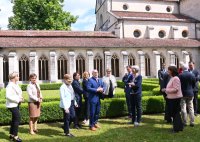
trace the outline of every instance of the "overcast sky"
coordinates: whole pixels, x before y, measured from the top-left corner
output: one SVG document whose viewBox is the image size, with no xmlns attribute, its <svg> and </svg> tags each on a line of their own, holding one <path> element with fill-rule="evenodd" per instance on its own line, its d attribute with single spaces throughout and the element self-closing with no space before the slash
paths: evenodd
<svg viewBox="0 0 200 142">
<path fill-rule="evenodd" d="M 79 16 L 79 17 L 76 23 L 72 25 L 72 30 L 75 31 L 92 31 L 94 30 L 94 26 L 96 22 L 95 13 L 94 15 L 95 10 L 95 6 L 96 0 L 65 0 L 64 5 L 64 10 L 67 11 L 71 12 L 72 14 L 76 16 L 76 15 Z M 0 0 L 0 10 L 1 8 L 0 15 L 0 26 L 3 30 L 7 29 L 8 21 L 8 17 L 9 17 L 13 15 L 12 11 L 12 7 L 11 0 Z"/>
</svg>

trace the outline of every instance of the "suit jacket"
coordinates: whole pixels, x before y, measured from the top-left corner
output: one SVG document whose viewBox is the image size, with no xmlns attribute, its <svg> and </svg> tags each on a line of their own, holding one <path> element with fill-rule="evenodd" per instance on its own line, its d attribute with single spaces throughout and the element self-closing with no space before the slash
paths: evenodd
<svg viewBox="0 0 200 142">
<path fill-rule="evenodd" d="M 167 70 L 162 70 L 161 68 L 158 72 L 158 76 L 159 80 L 160 89 L 166 88 L 167 82 L 166 84 L 167 79 L 166 81 L 167 78 L 166 78 L 168 74 L 166 71 Z M 168 81 L 169 81 L 169 80 L 168 79 Z"/>
<path fill-rule="evenodd" d="M 83 96 L 84 98 L 88 98 L 89 97 L 89 93 L 87 89 L 87 85 L 88 81 L 89 80 L 83 79 L 82 85 L 83 91 Z"/>
<path fill-rule="evenodd" d="M 131 92 L 131 88 L 128 84 L 132 82 L 133 78 L 133 75 L 131 74 L 127 74 L 123 77 L 122 81 L 123 81 L 125 85 L 124 92 L 128 94 Z"/>
<path fill-rule="evenodd" d="M 37 95 L 37 90 L 35 85 L 30 82 L 28 86 L 27 87 L 27 92 L 29 96 L 29 98 L 28 102 L 37 102 L 39 99 Z M 41 89 L 40 88 L 39 84 L 36 84 L 39 90 Z M 40 97 L 42 98 L 42 94 L 40 90 Z"/>
<path fill-rule="evenodd" d="M 142 94 L 142 77 L 143 76 L 139 75 L 135 77 L 133 81 L 133 83 L 136 85 L 132 86 L 132 88 L 131 94 L 143 95 Z"/>
<path fill-rule="evenodd" d="M 195 77 L 195 85 L 193 89 L 194 92 L 198 92 L 199 87 L 200 75 L 197 69 L 193 69 L 195 70 L 189 70 L 189 72 L 193 73 Z"/>
<path fill-rule="evenodd" d="M 110 84 L 110 79 L 112 83 L 112 85 L 113 89 L 112 87 L 113 93 L 114 95 L 115 93 L 115 89 L 117 86 L 117 84 L 115 76 L 111 75 L 110 77 L 104 76 L 102 80 L 103 80 L 105 87 L 106 85 L 105 95 L 108 95 L 109 94 Z"/>
<path fill-rule="evenodd" d="M 82 96 L 81 96 L 83 93 L 83 88 L 81 86 L 79 81 L 74 79 L 72 83 L 72 86 L 74 90 L 75 94 L 75 98 L 79 106 L 81 106 L 82 102 Z"/>
<path fill-rule="evenodd" d="M 195 76 L 188 71 L 182 71 L 184 72 L 179 75 L 179 76 L 181 84 L 181 88 L 183 96 L 184 97 L 192 97 L 194 96 L 193 89 L 195 85 Z"/>
<path fill-rule="evenodd" d="M 97 88 L 100 87 L 104 88 L 103 89 L 104 92 L 105 90 L 105 86 L 102 80 L 98 78 L 98 83 L 94 77 L 91 77 L 88 81 L 87 85 L 87 89 L 89 93 L 89 101 L 92 102 L 96 102 L 100 101 L 100 96 L 101 98 L 102 93 L 97 92 Z"/>
</svg>

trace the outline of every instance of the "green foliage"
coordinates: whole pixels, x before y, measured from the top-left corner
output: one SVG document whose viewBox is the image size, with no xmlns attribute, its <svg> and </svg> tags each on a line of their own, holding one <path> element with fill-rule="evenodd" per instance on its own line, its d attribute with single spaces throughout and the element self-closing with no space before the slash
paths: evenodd
<svg viewBox="0 0 200 142">
<path fill-rule="evenodd" d="M 78 17 L 76 16 L 71 15 L 70 12 L 63 11 L 63 4 L 64 0 L 14 0 L 14 4 L 13 9 L 14 16 L 10 17 L 9 20 L 9 26 L 8 24 L 9 29 L 18 30 L 70 30 L 71 24 L 76 22 L 76 21 Z"/>
<path fill-rule="evenodd" d="M 43 83 L 45 84 L 40 84 L 41 91 L 42 90 L 59 90 L 61 85 L 63 84 L 61 83 Z M 20 86 L 22 90 L 22 91 L 26 91 L 27 87 L 28 84 L 21 84 Z"/>
<path fill-rule="evenodd" d="M 158 96 L 163 94 L 160 92 L 160 87 L 156 87 L 158 88 L 154 88 L 152 91 L 152 94 Z"/>
</svg>

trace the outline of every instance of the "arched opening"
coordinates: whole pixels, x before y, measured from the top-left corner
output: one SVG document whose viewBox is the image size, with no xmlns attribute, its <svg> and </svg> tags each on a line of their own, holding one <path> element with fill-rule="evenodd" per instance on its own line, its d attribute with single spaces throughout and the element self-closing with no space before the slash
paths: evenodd
<svg viewBox="0 0 200 142">
<path fill-rule="evenodd" d="M 111 64 L 112 74 L 117 77 L 119 77 L 119 59 L 117 55 L 115 54 L 114 54 L 111 59 Z"/>
<path fill-rule="evenodd" d="M 43 56 L 40 57 L 38 62 L 39 62 L 38 66 L 39 64 L 39 80 L 49 80 L 48 69 L 48 61 L 47 57 L 43 55 Z"/>
<path fill-rule="evenodd" d="M 20 59 L 19 60 L 19 80 L 22 81 L 28 81 L 29 79 L 29 60 L 27 56 L 26 55 L 22 55 Z"/>
<path fill-rule="evenodd" d="M 99 77 L 103 77 L 103 61 L 100 55 L 96 55 L 94 59 L 94 69 L 97 69 L 99 73 Z"/>
<path fill-rule="evenodd" d="M 67 71 L 67 60 L 64 55 L 61 55 L 58 59 L 57 63 L 58 71 L 58 79 L 63 79 L 65 73 L 66 75 Z"/>
</svg>

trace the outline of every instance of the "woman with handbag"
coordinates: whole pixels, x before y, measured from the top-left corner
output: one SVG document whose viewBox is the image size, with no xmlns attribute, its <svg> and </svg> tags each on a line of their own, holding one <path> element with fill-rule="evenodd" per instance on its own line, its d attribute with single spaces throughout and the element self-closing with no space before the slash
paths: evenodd
<svg viewBox="0 0 200 142">
<path fill-rule="evenodd" d="M 29 77 L 30 81 L 30 82 L 28 86 L 27 85 L 27 90 L 29 98 L 28 103 L 29 111 L 29 115 L 30 119 L 29 122 L 30 134 L 34 135 L 34 134 L 38 132 L 37 127 L 37 123 L 38 119 L 40 116 L 41 105 L 42 99 L 42 95 L 41 93 L 39 84 L 36 83 L 37 77 L 37 76 L 34 72 L 32 75 L 31 73 Z"/>
</svg>

